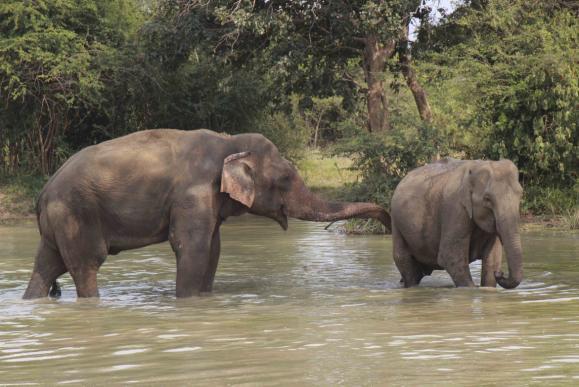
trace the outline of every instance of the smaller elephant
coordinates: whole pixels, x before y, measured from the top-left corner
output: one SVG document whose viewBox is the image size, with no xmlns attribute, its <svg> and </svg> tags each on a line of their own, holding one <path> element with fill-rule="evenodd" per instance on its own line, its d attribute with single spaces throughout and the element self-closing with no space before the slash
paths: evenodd
<svg viewBox="0 0 579 387">
<path fill-rule="evenodd" d="M 401 181 L 394 192 L 391 204 L 393 247 L 393 256 L 405 287 L 417 286 L 425 275 L 430 275 L 433 270 L 446 270 L 457 287 L 474 287 L 468 263 L 482 259 L 481 286 L 496 287 L 496 283 L 507 289 L 516 288 L 522 280 L 522 250 L 519 232 L 519 206 L 523 191 L 518 181 L 518 168 L 509 160 L 492 161 L 444 159 L 413 170 Z M 500 270 L 503 244 L 506 251 L 509 273 L 506 279 Z"/>
</svg>

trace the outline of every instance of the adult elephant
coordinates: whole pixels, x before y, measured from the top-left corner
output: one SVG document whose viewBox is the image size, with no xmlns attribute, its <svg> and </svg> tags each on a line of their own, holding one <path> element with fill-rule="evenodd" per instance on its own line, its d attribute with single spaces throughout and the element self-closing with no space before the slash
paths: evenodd
<svg viewBox="0 0 579 387">
<path fill-rule="evenodd" d="M 393 247 L 393 255 L 405 287 L 417 286 L 424 275 L 430 275 L 433 270 L 446 269 L 457 287 L 474 287 L 468 263 L 482 258 L 481 286 L 495 287 L 497 282 L 504 288 L 510 289 L 518 286 L 523 276 L 521 243 L 519 233 L 519 206 L 523 190 L 518 181 L 518 170 L 510 160 L 492 161 L 464 161 L 446 159 L 413 170 L 401 181 L 394 193 L 391 204 Z M 502 251 L 501 241 L 506 249 L 509 271 L 508 279 L 500 271 Z"/>
<path fill-rule="evenodd" d="M 46 297 L 59 276 L 68 271 L 74 280 L 78 297 L 98 297 L 97 272 L 107 255 L 169 240 L 177 259 L 176 297 L 187 297 L 211 291 L 220 253 L 220 225 L 227 217 L 250 213 L 274 219 L 286 230 L 288 216 L 309 221 L 330 221 L 357 217 L 377 219 L 389 228 L 390 218 L 387 212 L 376 204 L 326 202 L 309 191 L 295 169 L 269 140 L 258 134 L 223 135 L 207 130 L 185 131 L 165 129 L 138 132 L 86 148 L 71 157 L 46 184 L 38 199 L 36 210 L 41 239 L 32 274 L 24 299 Z"/>
</svg>

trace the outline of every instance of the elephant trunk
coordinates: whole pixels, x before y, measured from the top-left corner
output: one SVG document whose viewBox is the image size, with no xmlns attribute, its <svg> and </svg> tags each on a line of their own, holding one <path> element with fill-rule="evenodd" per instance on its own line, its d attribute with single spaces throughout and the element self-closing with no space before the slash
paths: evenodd
<svg viewBox="0 0 579 387">
<path fill-rule="evenodd" d="M 496 272 L 495 275 L 497 282 L 500 286 L 506 289 L 511 289 L 515 288 L 519 285 L 523 278 L 522 259 L 522 248 L 519 232 L 517 227 L 514 231 L 503 233 L 499 232 L 500 237 L 506 252 L 509 271 L 509 275 L 506 279 L 502 272 Z"/>
<path fill-rule="evenodd" d="M 373 218 L 381 222 L 385 227 L 387 232 L 391 232 L 391 219 L 389 214 L 381 207 L 375 204 L 370 203 L 334 202 L 324 200 L 311 192 L 300 179 L 295 179 L 290 192 L 285 198 L 285 205 L 288 216 L 302 220 L 313 221 L 334 221 L 355 218 Z"/>
</svg>

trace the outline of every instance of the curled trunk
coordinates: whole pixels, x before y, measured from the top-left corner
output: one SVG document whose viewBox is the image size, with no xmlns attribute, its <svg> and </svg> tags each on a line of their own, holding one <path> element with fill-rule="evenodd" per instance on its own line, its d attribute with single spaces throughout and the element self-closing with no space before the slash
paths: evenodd
<svg viewBox="0 0 579 387">
<path fill-rule="evenodd" d="M 509 271 L 509 275 L 505 278 L 502 272 L 494 273 L 498 284 L 505 289 L 511 289 L 515 288 L 519 285 L 523 278 L 522 259 L 522 249 L 519 232 L 517 231 L 504 234 L 501 232 L 501 238 L 506 252 Z"/>
</svg>

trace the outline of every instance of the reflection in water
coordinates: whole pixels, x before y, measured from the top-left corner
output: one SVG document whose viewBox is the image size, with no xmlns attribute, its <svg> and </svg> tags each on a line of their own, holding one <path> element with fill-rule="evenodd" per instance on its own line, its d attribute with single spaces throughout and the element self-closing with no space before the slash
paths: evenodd
<svg viewBox="0 0 579 387">
<path fill-rule="evenodd" d="M 35 226 L 0 226 L 0 384 L 136 382 L 162 384 L 172 381 L 199 384 L 328 384 L 367 385 L 444 383 L 525 384 L 547 380 L 568 384 L 579 383 L 579 242 L 578 234 L 530 233 L 524 235 L 526 280 L 515 290 L 454 289 L 448 275 L 438 271 L 417 289 L 400 289 L 398 273 L 391 258 L 391 238 L 382 236 L 346 236 L 322 230 L 324 225 L 294 221 L 286 233 L 270 221 L 248 217 L 229 221 L 224 228 L 222 254 L 213 296 L 183 300 L 174 299 L 175 260 L 169 245 L 162 244 L 109 257 L 99 274 L 101 300 L 76 301 L 73 283 L 68 275 L 62 278 L 63 296 L 60 300 L 22 301 L 38 239 Z M 472 265 L 473 275 L 479 277 L 480 263 Z"/>
</svg>

